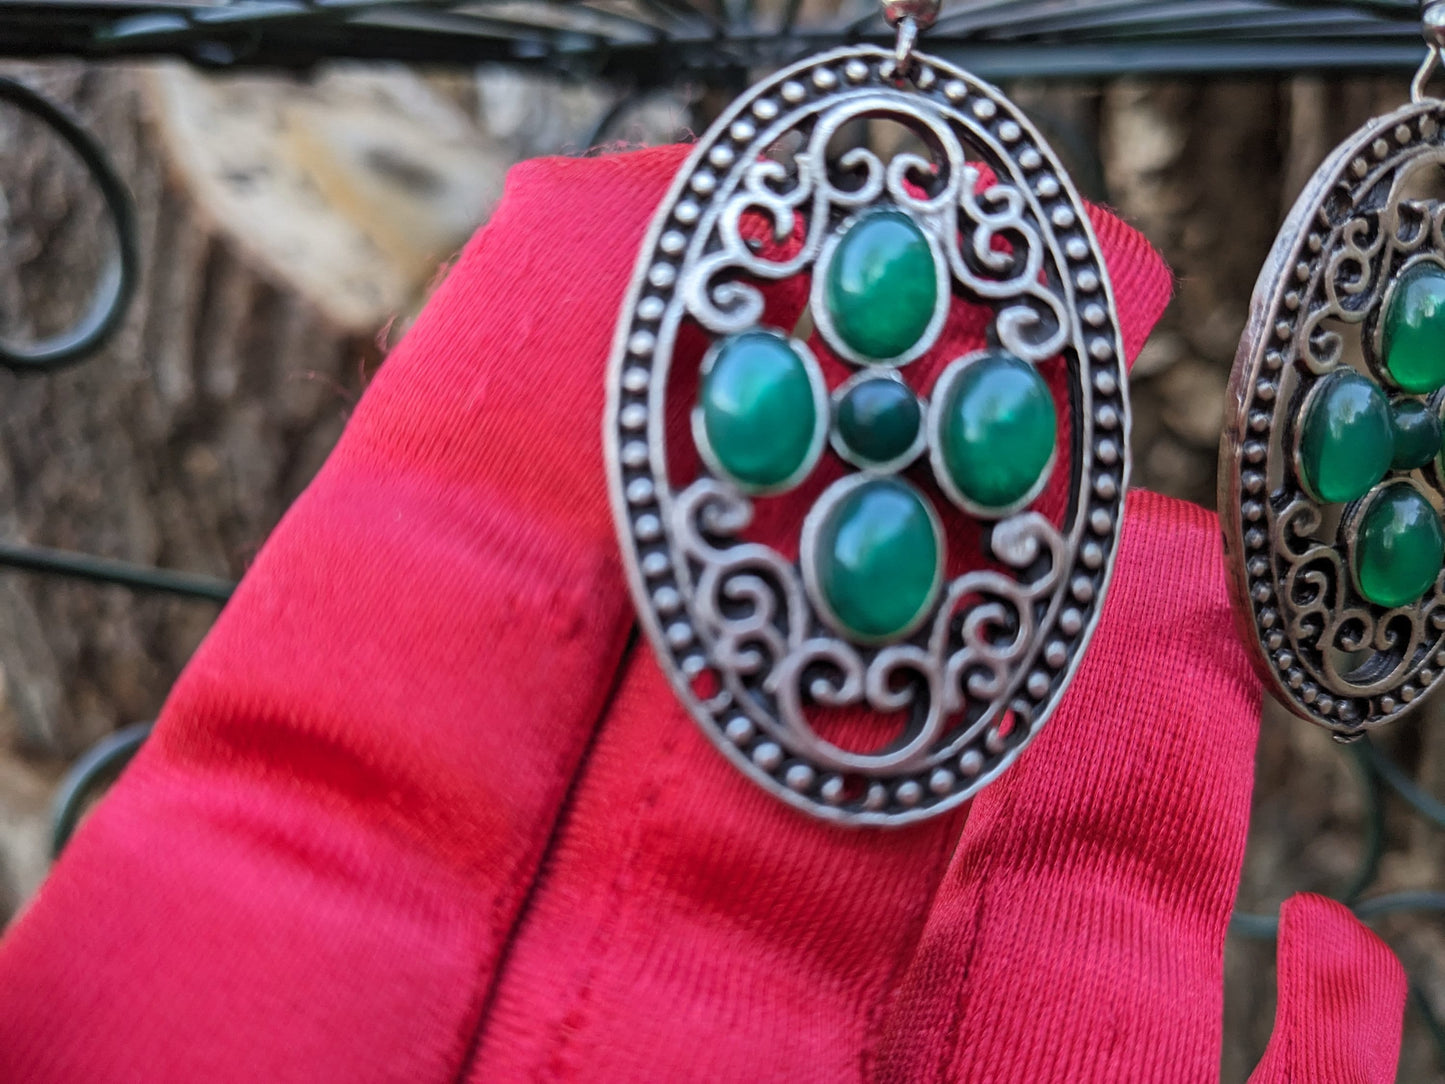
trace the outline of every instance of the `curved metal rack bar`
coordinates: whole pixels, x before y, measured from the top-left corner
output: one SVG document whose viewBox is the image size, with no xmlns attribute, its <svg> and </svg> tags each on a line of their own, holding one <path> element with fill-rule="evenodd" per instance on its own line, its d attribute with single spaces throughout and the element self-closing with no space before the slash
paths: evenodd
<svg viewBox="0 0 1445 1084">
<path fill-rule="evenodd" d="M 106 736 L 78 759 L 62 781 L 52 807 L 51 856 L 56 858 L 69 840 L 87 807 L 98 795 L 100 789 L 114 781 L 138 751 L 151 732 L 152 724 L 145 722 L 130 725 Z"/>
</svg>

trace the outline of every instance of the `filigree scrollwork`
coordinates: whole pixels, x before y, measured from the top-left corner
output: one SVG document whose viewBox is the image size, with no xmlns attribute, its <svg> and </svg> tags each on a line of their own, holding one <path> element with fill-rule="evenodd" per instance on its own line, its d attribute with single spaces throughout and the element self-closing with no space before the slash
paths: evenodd
<svg viewBox="0 0 1445 1084">
<path fill-rule="evenodd" d="M 1445 667 L 1445 580 L 1437 562 L 1420 567 L 1419 582 L 1403 601 L 1368 584 L 1371 509 L 1397 494 L 1438 530 L 1442 473 L 1436 462 L 1441 395 L 1403 384 L 1387 359 L 1386 329 L 1397 286 L 1422 262 L 1445 267 L 1445 205 L 1418 193 L 1445 165 L 1439 102 L 1422 102 L 1375 120 L 1351 137 L 1319 171 L 1300 197 L 1263 271 L 1236 364 L 1221 464 L 1220 503 L 1239 624 L 1259 668 L 1291 710 L 1348 737 L 1387 720 L 1419 701 Z M 1362 458 L 1384 456 L 1375 475 L 1362 471 L 1359 493 L 1329 498 L 1310 480 L 1306 429 L 1325 416 L 1324 390 L 1343 373 L 1365 390 L 1361 410 L 1383 409 L 1387 420 L 1403 406 L 1435 429 L 1434 445 L 1417 460 L 1371 443 L 1356 450 Z M 1401 440 L 1399 423 L 1391 420 L 1383 433 L 1385 442 Z M 1356 368 L 1372 375 L 1370 384 L 1354 374 Z"/>
<path fill-rule="evenodd" d="M 1127 412 L 1119 331 L 1102 262 L 1082 204 L 1039 134 L 998 92 L 940 61 L 918 55 L 912 84 L 895 81 L 886 51 L 859 47 L 794 65 L 738 100 L 699 143 L 658 216 L 624 310 L 614 362 L 607 428 L 613 495 L 626 565 L 643 623 L 681 700 L 722 751 L 769 790 L 811 813 L 849 823 L 898 824 L 953 808 L 1005 767 L 1050 716 L 1095 625 L 1115 551 L 1127 473 Z M 770 479 L 734 476 L 695 408 L 694 437 L 707 469 L 698 476 L 673 478 L 666 448 L 667 390 L 679 328 L 687 324 L 713 341 L 703 368 L 704 383 L 731 344 L 766 353 L 796 375 L 801 410 L 818 362 L 784 333 L 760 328 L 766 284 L 812 275 L 812 319 L 829 354 L 860 371 L 821 402 L 824 414 L 855 388 L 883 389 L 918 414 L 934 409 L 897 369 L 929 353 L 955 300 L 991 311 L 990 338 L 1015 367 L 1059 363 L 1069 382 L 1068 506 L 1052 518 L 1027 507 L 1038 489 L 995 503 L 974 568 L 943 579 L 944 529 L 930 502 L 949 499 L 972 515 L 969 503 L 925 486 L 938 458 L 921 454 L 938 433 L 932 419 L 874 462 L 835 433 L 857 473 L 830 485 L 807 516 L 797 559 L 753 538 L 753 493 L 779 492 Z M 834 611 L 813 555 L 848 499 L 906 470 L 915 481 L 894 484 L 923 571 L 936 559 L 938 580 L 913 577 L 924 608 L 879 636 Z M 906 344 L 870 353 L 856 347 L 820 302 L 820 281 L 848 231 L 881 209 L 914 225 L 924 275 L 931 259 L 940 288 Z M 839 148 L 845 128 L 863 120 L 895 120 L 917 140 L 888 158 L 867 147 Z M 861 710 L 890 721 L 878 743 L 862 751 L 834 741 L 827 715 Z M 781 471 L 790 485 L 810 468 L 805 456 Z"/>
<path fill-rule="evenodd" d="M 699 254 L 685 288 L 686 311 L 710 332 L 720 335 L 743 331 L 761 318 L 762 292 L 739 276 L 777 282 L 814 266 L 838 216 L 886 198 L 890 204 L 911 212 L 936 238 L 956 279 L 969 294 L 982 300 L 1001 303 L 997 333 L 1002 347 L 1027 361 L 1040 362 L 1059 354 L 1068 332 L 1064 301 L 1042 278 L 1046 263 L 1040 231 L 1025 195 L 1013 184 L 997 180 L 979 192 L 982 171 L 967 159 L 958 135 L 944 117 L 919 113 L 895 104 L 884 110 L 873 96 L 862 96 L 787 119 L 792 130 L 808 132 L 806 148 L 795 155 L 792 172 L 775 160 L 761 158 L 741 170 L 734 192 L 722 200 L 709 229 L 700 230 L 692 251 Z M 850 148 L 830 168 L 827 148 L 849 122 L 882 114 L 909 127 L 929 147 L 929 154 L 899 153 L 886 164 L 867 147 Z M 742 224 L 751 216 L 761 217 L 777 242 L 794 236 L 801 209 L 806 206 L 805 227 L 795 253 L 782 260 L 754 249 Z M 829 344 L 846 357 L 849 348 L 833 339 Z"/>
<path fill-rule="evenodd" d="M 1038 622 L 1034 605 L 1054 592 L 1068 563 L 1067 542 L 1054 525 L 1036 512 L 1022 513 L 998 525 L 993 535 L 995 557 L 1020 576 L 987 569 L 970 571 L 951 582 L 923 646 L 907 644 L 884 647 L 867 662 L 856 647 L 826 634 L 811 611 L 796 567 L 771 548 L 741 538 L 751 519 L 749 503 L 723 482 L 704 477 L 678 495 L 674 508 L 673 539 L 697 574 L 692 594 L 698 634 L 708 645 L 733 701 L 788 751 L 813 757 L 830 769 L 857 772 L 918 769 L 948 758 L 969 735 L 967 731 L 942 750 L 931 750 L 947 718 L 972 708 L 971 732 L 995 721 L 1020 665 L 1034 645 Z M 820 739 L 808 721 L 809 706 L 840 707 L 862 702 L 879 713 L 922 709 L 906 743 L 882 753 L 853 753 Z"/>
</svg>

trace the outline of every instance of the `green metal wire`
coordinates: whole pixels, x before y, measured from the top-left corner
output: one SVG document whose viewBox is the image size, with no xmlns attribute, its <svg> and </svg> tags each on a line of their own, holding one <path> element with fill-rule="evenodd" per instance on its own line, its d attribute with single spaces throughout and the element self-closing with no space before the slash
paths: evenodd
<svg viewBox="0 0 1445 1084">
<path fill-rule="evenodd" d="M 750 0 L 635 0 L 632 8 L 530 0 L 248 0 L 214 3 L 59 0 L 0 0 L 0 54 L 77 56 L 97 59 L 160 54 L 179 55 L 201 65 L 307 67 L 330 58 L 379 59 L 450 65 L 507 64 L 636 87 L 731 81 L 733 72 L 781 63 L 799 52 L 850 42 L 892 40 L 875 0 L 855 0 L 836 18 L 803 22 L 797 0 L 785 0 L 780 18 L 759 12 Z M 1410 0 L 1171 0 L 988 0 L 950 4 L 928 38 L 930 52 L 957 59 L 987 78 L 1052 78 L 1236 71 L 1414 69 L 1422 53 L 1415 6 Z"/>
<path fill-rule="evenodd" d="M 83 813 L 103 787 L 113 782 L 138 751 L 151 732 L 152 723 L 137 723 L 114 732 L 99 742 L 78 759 L 62 781 L 52 808 L 51 854 L 53 859 L 59 855 L 73 834 Z"/>
<path fill-rule="evenodd" d="M 1377 768 L 1366 750 L 1374 747 L 1365 739 L 1345 745 L 1364 792 L 1365 821 L 1363 854 L 1355 875 L 1340 894 L 1341 901 L 1353 906 L 1377 879 L 1386 844 L 1384 799 Z"/>
<path fill-rule="evenodd" d="M 1419 786 L 1371 741 L 1367 738 L 1356 743 L 1362 756 L 1368 761 L 1371 771 L 1384 781 L 1406 804 L 1436 827 L 1445 830 L 1445 804 L 1428 794 Z"/>
<path fill-rule="evenodd" d="M 29 114 L 51 130 L 79 158 L 103 200 L 115 235 L 116 253 L 107 265 L 97 291 L 78 324 L 42 341 L 24 344 L 0 340 L 0 366 L 21 374 L 43 374 L 87 358 L 103 347 L 120 325 L 134 291 L 140 265 L 136 218 L 130 194 L 100 143 L 62 109 L 22 82 L 0 77 L 0 101 Z"/>
<path fill-rule="evenodd" d="M 1342 747 L 1348 751 L 1363 793 L 1364 840 L 1360 859 L 1352 876 L 1335 897 L 1348 905 L 1354 905 L 1376 880 L 1385 848 L 1385 797 L 1375 759 L 1380 756 L 1366 737 Z M 1270 940 L 1278 935 L 1279 920 L 1277 916 L 1237 911 L 1231 918 L 1229 932 L 1249 939 Z"/>
<path fill-rule="evenodd" d="M 215 577 L 138 565 L 91 555 L 9 542 L 0 541 L 0 567 L 59 576 L 104 584 L 117 585 L 140 591 L 164 593 L 210 602 L 225 603 L 235 589 L 235 583 Z"/>
</svg>

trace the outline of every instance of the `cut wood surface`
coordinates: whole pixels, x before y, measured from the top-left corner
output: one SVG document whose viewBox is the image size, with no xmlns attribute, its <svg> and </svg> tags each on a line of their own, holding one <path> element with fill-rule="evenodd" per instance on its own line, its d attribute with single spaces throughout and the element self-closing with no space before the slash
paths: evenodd
<svg viewBox="0 0 1445 1084">
<path fill-rule="evenodd" d="M 417 302 L 421 289 L 479 221 L 499 193 L 508 159 L 487 147 L 477 127 L 464 112 L 409 72 L 337 75 L 303 86 L 263 75 L 210 79 L 178 65 L 144 71 L 139 82 L 147 115 L 154 119 L 155 153 L 172 169 L 178 188 L 192 198 L 194 218 L 225 238 L 248 268 L 296 297 L 343 334 L 364 337 Z"/>
</svg>

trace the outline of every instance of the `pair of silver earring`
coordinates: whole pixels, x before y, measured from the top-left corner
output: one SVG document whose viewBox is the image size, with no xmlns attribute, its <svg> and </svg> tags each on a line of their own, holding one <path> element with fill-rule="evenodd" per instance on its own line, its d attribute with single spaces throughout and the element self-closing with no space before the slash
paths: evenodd
<svg viewBox="0 0 1445 1084">
<path fill-rule="evenodd" d="M 895 826 L 956 807 L 1008 766 L 1054 711 L 1086 650 L 1111 581 L 1129 475 L 1129 410 L 1120 325 L 1107 271 L 1082 199 L 1038 130 L 999 90 L 915 47 L 938 16 L 938 0 L 884 0 L 895 48 L 849 47 L 811 57 L 746 90 L 699 141 L 652 220 L 617 327 L 604 434 L 622 555 L 641 621 L 679 698 L 723 754 L 760 785 L 805 812 L 842 823 Z M 1349 737 L 1410 708 L 1445 671 L 1445 534 L 1437 508 L 1445 480 L 1440 431 L 1445 389 L 1445 208 L 1420 187 L 1445 161 L 1445 105 L 1423 93 L 1445 38 L 1427 11 L 1428 56 L 1407 106 L 1364 127 L 1329 159 L 1299 199 L 1262 273 L 1235 371 L 1221 466 L 1220 506 L 1241 628 L 1261 670 L 1294 710 Z M 807 309 L 821 352 L 768 306 L 762 286 L 808 276 Z M 938 357 L 955 296 L 988 313 L 984 348 Z M 758 504 L 781 492 L 811 507 L 783 541 L 753 537 Z M 858 122 L 889 122 L 904 135 L 891 157 L 849 142 Z M 699 365 L 680 361 L 678 345 L 700 334 L 709 344 Z M 890 735 L 859 736 L 858 714 L 897 723 Z M 680 398 L 691 412 L 690 430 L 668 432 Z"/>
</svg>

